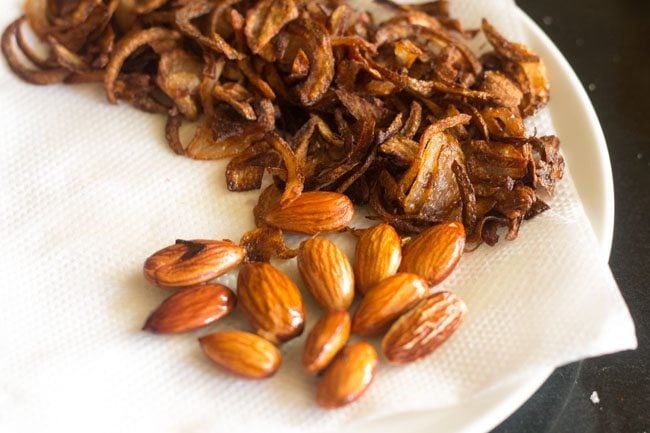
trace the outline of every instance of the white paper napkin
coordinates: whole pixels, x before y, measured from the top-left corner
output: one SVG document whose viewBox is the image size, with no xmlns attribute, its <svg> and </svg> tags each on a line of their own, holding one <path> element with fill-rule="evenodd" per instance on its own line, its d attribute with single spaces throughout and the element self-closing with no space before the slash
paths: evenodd
<svg viewBox="0 0 650 433">
<path fill-rule="evenodd" d="M 224 162 L 199 162 L 173 155 L 164 142 L 164 117 L 143 113 L 124 105 L 110 106 L 99 85 L 37 87 L 20 82 L 0 61 L 0 306 L 0 432 L 74 431 L 183 433 L 188 432 L 312 432 L 334 430 L 347 423 L 406 411 L 454 405 L 527 369 L 555 367 L 578 359 L 636 347 L 633 323 L 596 241 L 568 173 L 551 204 L 553 209 L 524 224 L 517 240 L 467 254 L 443 287 L 456 291 L 468 303 L 469 316 L 454 337 L 431 356 L 421 362 L 398 368 L 381 363 L 375 383 L 360 402 L 336 411 L 319 410 L 314 403 L 315 379 L 302 374 L 299 361 L 304 337 L 283 345 L 283 366 L 274 377 L 261 383 L 233 378 L 206 360 L 195 339 L 208 332 L 247 325 L 238 313 L 208 329 L 188 335 L 165 337 L 139 331 L 147 315 L 170 293 L 147 285 L 140 270 L 147 255 L 179 238 L 229 238 L 237 241 L 243 232 L 253 227 L 252 210 L 259 192 L 230 193 L 224 188 Z M 512 1 L 453 0 L 454 12 L 472 27 L 485 15 L 511 38 L 519 35 Z M 0 26 L 4 27 L 20 12 L 15 0 L 0 0 Z M 540 132 L 552 132 L 549 115 L 543 112 L 535 123 Z M 333 238 L 350 253 L 353 248 L 352 238 L 342 234 Z M 308 295 L 308 331 L 319 316 Z M 293 260 L 280 266 L 299 283 Z M 221 279 L 234 287 L 234 272 Z"/>
</svg>

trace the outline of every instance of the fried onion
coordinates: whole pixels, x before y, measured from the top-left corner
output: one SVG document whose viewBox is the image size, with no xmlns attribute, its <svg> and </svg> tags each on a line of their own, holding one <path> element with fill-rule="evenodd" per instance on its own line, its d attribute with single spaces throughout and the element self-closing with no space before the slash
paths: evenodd
<svg viewBox="0 0 650 433">
<path fill-rule="evenodd" d="M 174 153 L 203 161 L 230 158 L 224 173 L 229 191 L 260 190 L 266 174 L 272 180 L 253 210 L 257 227 L 243 236 L 241 242 L 250 261 L 295 257 L 296 251 L 286 246 L 281 230 L 264 227 L 268 210 L 285 208 L 304 193 L 313 190 L 336 191 L 348 195 L 355 204 L 368 204 L 374 218 L 392 225 L 406 238 L 444 220 L 462 221 L 471 247 L 496 243 L 500 236 L 512 241 L 525 221 L 550 208 L 538 195 L 552 195 L 565 170 L 556 136 L 538 137 L 526 130 L 526 119 L 549 102 L 549 85 L 542 59 L 525 45 L 508 40 L 485 19 L 477 30 L 468 30 L 450 14 L 448 1 L 440 0 L 417 4 L 398 4 L 390 0 L 376 0 L 394 12 L 392 17 L 378 25 L 369 12 L 356 10 L 343 0 L 123 0 L 27 0 L 24 16 L 9 24 L 2 34 L 1 49 L 10 69 L 23 80 L 36 84 L 102 82 L 109 102 L 124 101 L 142 110 L 166 114 L 165 137 Z M 26 22 L 47 49 L 45 58 L 32 48 L 21 31 Z M 180 128 L 188 122 L 197 126 L 186 147 L 180 140 Z M 478 54 L 468 40 L 481 31 L 488 41 Z"/>
</svg>

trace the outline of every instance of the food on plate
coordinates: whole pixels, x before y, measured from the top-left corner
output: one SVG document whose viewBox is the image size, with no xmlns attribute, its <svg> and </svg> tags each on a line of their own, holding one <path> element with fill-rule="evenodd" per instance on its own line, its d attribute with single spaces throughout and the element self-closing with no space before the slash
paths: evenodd
<svg viewBox="0 0 650 433">
<path fill-rule="evenodd" d="M 176 243 L 156 252 L 145 261 L 144 268 L 144 274 L 147 280 L 156 286 L 169 288 L 184 287 L 209 281 L 221 275 L 235 267 L 244 259 L 245 250 L 228 240 L 217 241 L 213 240 L 177 240 Z"/>
<path fill-rule="evenodd" d="M 231 313 L 236 306 L 236 295 L 228 288 L 220 284 L 203 284 L 185 288 L 166 299 L 147 319 L 143 329 L 158 333 L 177 333 L 186 332 L 201 328 L 215 322 Z"/>
<path fill-rule="evenodd" d="M 447 291 L 441 291 L 424 300 L 411 310 L 400 317 L 391 327 L 382 340 L 382 349 L 384 357 L 391 364 L 403 364 L 415 361 L 430 354 L 439 346 L 446 341 L 461 323 L 467 310 L 465 303 L 454 294 Z"/>
<path fill-rule="evenodd" d="M 261 379 L 266 378 L 274 374 L 280 366 L 282 357 L 278 348 L 264 338 L 251 333 L 239 331 L 220 331 L 199 338 L 200 345 L 206 355 L 214 362 L 234 374 L 251 379 Z"/>
<path fill-rule="evenodd" d="M 401 239 L 393 227 L 387 224 L 378 224 L 362 233 L 357 242 L 355 254 L 355 262 L 354 269 L 356 277 L 356 287 L 361 295 L 365 294 L 369 289 L 384 279 L 393 275 L 398 271 L 402 257 Z"/>
<path fill-rule="evenodd" d="M 463 225 L 457 222 L 446 222 L 429 228 L 414 238 L 404 247 L 402 259 L 399 270 L 403 272 L 410 272 L 424 277 L 432 286 L 441 282 L 453 271 L 463 252 L 465 244 L 465 233 Z"/>
<path fill-rule="evenodd" d="M 304 345 L 302 361 L 303 367 L 307 373 L 312 374 L 316 373 L 324 369 L 344 346 L 347 342 L 350 334 L 350 317 L 346 310 L 331 310 L 324 313 L 313 327 L 308 335 Z"/>
<path fill-rule="evenodd" d="M 381 281 L 367 292 L 361 300 L 353 316 L 352 323 L 352 332 L 361 335 L 368 336 L 377 335 L 386 331 L 392 322 L 413 306 L 430 295 L 430 288 L 423 278 L 415 274 L 409 273 L 398 273 Z"/>
<path fill-rule="evenodd" d="M 378 355 L 374 348 L 366 342 L 362 341 L 345 346 L 338 354 L 330 366 L 325 371 L 317 387 L 316 402 L 321 406 L 328 409 L 337 408 L 352 403 L 363 395 L 374 379 L 378 363 Z"/>
<path fill-rule="evenodd" d="M 314 191 L 303 193 L 284 206 L 279 202 L 273 204 L 263 216 L 266 225 L 297 233 L 312 234 L 324 233 L 343 230 L 352 221 L 354 214 L 354 206 L 348 197 L 343 194 L 333 192 Z"/>
<path fill-rule="evenodd" d="M 151 255 L 144 264 L 144 277 L 157 287 L 179 289 L 148 316 L 144 329 L 159 333 L 187 332 L 215 323 L 235 309 L 235 293 L 212 280 L 238 267 L 237 302 L 254 332 L 220 331 L 198 338 L 207 357 L 231 372 L 247 378 L 269 378 L 281 365 L 279 345 L 301 336 L 307 318 L 300 288 L 270 261 L 297 258 L 303 284 L 325 311 L 305 340 L 302 363 L 307 374 L 323 373 L 316 390 L 316 403 L 329 409 L 357 401 L 374 379 L 380 356 L 370 343 L 348 341 L 351 332 L 363 336 L 383 335 L 381 346 L 384 359 L 391 364 L 407 364 L 431 354 L 456 331 L 468 307 L 456 294 L 434 288 L 451 274 L 465 251 L 497 243 L 503 230 L 508 241 L 517 238 L 522 222 L 545 211 L 565 168 L 558 137 L 531 135 L 524 122 L 548 103 L 550 87 L 541 57 L 520 43 L 507 40 L 484 18 L 479 29 L 467 29 L 449 14 L 449 1 L 440 0 L 419 4 L 398 4 L 390 0 L 376 0 L 393 15 L 382 23 L 342 0 L 27 0 L 25 13 L 4 30 L 0 44 L 8 65 L 17 76 L 33 84 L 97 82 L 104 86 L 108 101 L 166 115 L 165 137 L 173 153 L 199 160 L 229 159 L 224 171 L 228 191 L 258 190 L 267 182 L 252 212 L 256 227 L 242 235 L 239 245 L 227 240 L 181 240 Z M 346 231 L 358 238 L 354 266 L 334 243 L 319 235 Z M 367 229 L 351 228 L 356 206 L 366 206 L 377 225 Z M 23 31 L 28 25 L 49 52 L 43 57 L 31 46 Z M 312 236 L 294 249 L 285 242 L 284 231 Z M 180 129 L 190 123 L 196 128 L 188 142 L 181 140 Z M 481 53 L 469 47 L 474 38 L 485 38 Z M 355 299 L 355 286 L 361 297 L 351 320 L 348 310 Z"/>
<path fill-rule="evenodd" d="M 237 286 L 238 303 L 256 333 L 274 343 L 285 342 L 300 335 L 303 331 L 305 319 L 305 310 L 301 294 L 298 288 L 290 278 L 270 264 L 261 262 L 253 262 L 242 265 L 238 273 Z"/>
<path fill-rule="evenodd" d="M 345 310 L 350 307 L 354 297 L 354 274 L 348 258 L 333 242 L 321 237 L 315 237 L 301 243 L 297 260 L 297 266 L 305 286 L 320 305 L 327 310 Z"/>
</svg>

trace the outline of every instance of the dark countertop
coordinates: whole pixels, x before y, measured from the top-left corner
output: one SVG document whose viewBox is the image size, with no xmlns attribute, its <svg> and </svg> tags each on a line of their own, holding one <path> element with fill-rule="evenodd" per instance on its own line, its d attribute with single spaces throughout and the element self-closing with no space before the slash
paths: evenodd
<svg viewBox="0 0 650 433">
<path fill-rule="evenodd" d="M 568 433 L 598 432 L 650 433 L 650 271 L 650 121 L 650 1 L 642 0 L 517 0 L 518 5 L 537 22 L 564 54 L 587 89 L 605 133 L 612 165 L 615 191 L 615 226 L 610 266 L 635 321 L 639 346 L 637 350 L 589 359 L 557 369 L 537 393 L 514 414 L 495 429 L 494 433 L 535 433 L 539 432 Z M 596 405 L 589 399 L 593 391 L 597 391 L 600 401 Z"/>
</svg>

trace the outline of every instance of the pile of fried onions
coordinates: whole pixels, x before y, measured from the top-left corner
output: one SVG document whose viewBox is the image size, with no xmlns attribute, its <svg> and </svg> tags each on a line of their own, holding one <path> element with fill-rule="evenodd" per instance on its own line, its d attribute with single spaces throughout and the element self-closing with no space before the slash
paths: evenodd
<svg viewBox="0 0 650 433">
<path fill-rule="evenodd" d="M 403 235 L 413 235 L 440 221 L 461 220 L 473 245 L 497 243 L 499 228 L 507 227 L 507 240 L 516 238 L 521 222 L 549 208 L 537 195 L 551 196 L 565 166 L 556 136 L 528 136 L 523 120 L 548 102 L 549 88 L 542 60 L 526 46 L 507 40 L 485 19 L 481 29 L 469 30 L 449 15 L 448 1 L 409 5 L 380 1 L 395 12 L 392 18 L 378 25 L 367 11 L 357 11 L 342 0 L 28 0 L 24 16 L 11 23 L 2 34 L 2 51 L 12 71 L 24 80 L 35 84 L 103 82 L 109 102 L 124 101 L 142 110 L 167 114 L 166 137 L 174 152 L 204 161 L 232 157 L 225 172 L 229 191 L 259 190 L 266 172 L 274 181 L 261 199 L 288 204 L 304 191 L 319 190 L 337 191 L 347 195 L 358 205 L 369 205 L 376 219 L 392 224 Z M 29 45 L 22 30 L 26 24 L 50 51 L 45 58 Z M 491 49 L 479 57 L 466 43 L 482 33 Z M 196 131 L 189 143 L 182 143 L 178 132 L 184 122 L 196 122 Z"/>
</svg>

